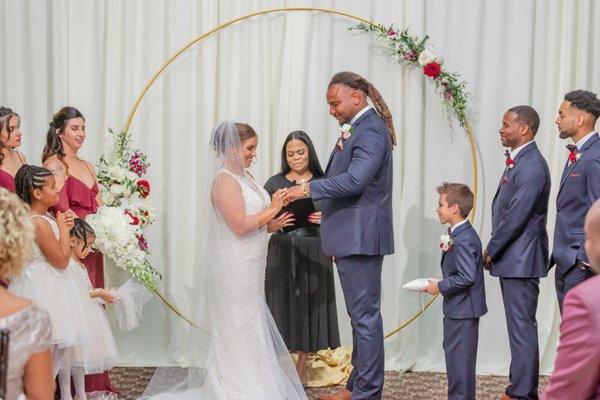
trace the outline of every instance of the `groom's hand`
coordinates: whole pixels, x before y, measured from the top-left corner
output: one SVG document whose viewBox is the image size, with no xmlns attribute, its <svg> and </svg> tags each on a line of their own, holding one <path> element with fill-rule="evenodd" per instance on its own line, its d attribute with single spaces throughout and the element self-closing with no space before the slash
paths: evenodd
<svg viewBox="0 0 600 400">
<path fill-rule="evenodd" d="M 286 196 L 287 201 L 292 202 L 298 199 L 305 197 L 301 187 L 300 185 L 296 185 L 298 186 L 294 186 L 287 189 L 287 198 Z"/>
</svg>

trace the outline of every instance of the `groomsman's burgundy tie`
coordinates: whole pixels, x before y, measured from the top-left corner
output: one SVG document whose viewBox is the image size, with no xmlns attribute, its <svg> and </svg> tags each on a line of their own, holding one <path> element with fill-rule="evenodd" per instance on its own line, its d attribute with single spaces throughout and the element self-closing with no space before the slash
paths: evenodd
<svg viewBox="0 0 600 400">
<path fill-rule="evenodd" d="M 566 146 L 569 151 L 569 158 L 568 156 L 569 165 L 571 165 L 577 161 L 578 150 L 576 145 L 572 144 L 567 144 Z"/>
<path fill-rule="evenodd" d="M 511 157 L 510 152 L 511 151 L 507 150 L 505 152 L 506 159 L 505 162 L 506 168 L 512 168 L 513 165 L 514 167 L 514 161 Z"/>
</svg>

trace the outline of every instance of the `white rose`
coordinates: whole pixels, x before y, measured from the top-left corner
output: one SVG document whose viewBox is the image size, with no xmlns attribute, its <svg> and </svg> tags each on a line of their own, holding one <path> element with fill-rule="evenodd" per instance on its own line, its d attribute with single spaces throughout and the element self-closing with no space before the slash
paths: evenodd
<svg viewBox="0 0 600 400">
<path fill-rule="evenodd" d="M 423 50 L 419 55 L 418 60 L 419 64 L 423 67 L 428 64 L 437 60 L 437 54 L 434 52 L 430 50 Z"/>
<path fill-rule="evenodd" d="M 352 129 L 352 125 L 348 123 L 345 123 L 347 124 L 343 124 L 340 128 L 340 131 L 343 133 L 348 133 Z"/>
<path fill-rule="evenodd" d="M 117 196 L 122 194 L 123 193 L 123 189 L 122 185 L 116 184 L 114 184 L 110 186 L 110 191 L 112 194 Z"/>
</svg>

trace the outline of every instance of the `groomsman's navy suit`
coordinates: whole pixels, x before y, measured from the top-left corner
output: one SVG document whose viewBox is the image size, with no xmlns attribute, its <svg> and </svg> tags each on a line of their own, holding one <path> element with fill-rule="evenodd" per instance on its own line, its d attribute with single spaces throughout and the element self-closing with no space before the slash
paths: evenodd
<svg viewBox="0 0 600 400">
<path fill-rule="evenodd" d="M 470 223 L 467 221 L 457 226 L 450 235 L 453 242 L 452 246 L 449 250 L 442 253 L 441 266 L 444 279 L 438 282 L 438 287 L 444 298 L 443 304 L 444 322 L 444 346 L 448 383 L 448 400 L 475 400 L 476 376 L 476 362 L 478 339 L 478 330 L 479 318 L 487 313 L 483 272 L 482 246 L 479 237 Z"/>
<path fill-rule="evenodd" d="M 576 265 L 580 262 L 589 263 L 584 246 L 584 225 L 585 215 L 591 206 L 600 196 L 600 139 L 597 133 L 593 133 L 578 150 L 581 155 L 578 161 L 571 163 L 567 162 L 564 168 L 557 198 L 557 212 L 552 255 L 550 261 L 550 267 L 556 264 L 555 280 L 558 300 L 562 311 L 562 304 L 565 293 L 575 286 L 593 275 L 589 269 L 582 270 Z"/>
<path fill-rule="evenodd" d="M 492 258 L 490 272 L 492 276 L 499 277 L 504 305 L 511 352 L 511 360 L 509 378 L 510 384 L 506 391 L 509 396 L 516 399 L 538 399 L 539 363 L 539 352 L 536 314 L 539 292 L 539 278 L 547 276 L 547 266 L 549 249 L 546 225 L 551 180 L 548 166 L 534 141 L 522 147 L 514 158 L 513 168 L 506 168 L 492 203 L 492 236 L 487 246 L 487 252 Z"/>
<path fill-rule="evenodd" d="M 316 200 L 323 200 L 321 233 L 323 249 L 326 254 L 335 257 L 347 308 L 351 321 L 353 332 L 352 372 L 346 388 L 351 391 L 353 400 L 381 399 L 384 375 L 383 327 L 380 313 L 381 269 L 384 255 L 392 254 L 394 250 L 392 219 L 392 148 L 387 127 L 382 118 L 372 109 L 368 109 L 352 123 L 354 130 L 351 136 L 343 142 L 343 151 L 336 147 L 331 154 L 325 173 L 325 178 L 310 183 L 311 197 Z"/>
</svg>

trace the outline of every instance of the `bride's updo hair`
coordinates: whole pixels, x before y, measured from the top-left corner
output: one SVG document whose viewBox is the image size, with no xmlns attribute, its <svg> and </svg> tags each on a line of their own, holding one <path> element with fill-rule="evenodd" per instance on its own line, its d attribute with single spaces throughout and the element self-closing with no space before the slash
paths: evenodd
<svg viewBox="0 0 600 400">
<path fill-rule="evenodd" d="M 257 136 L 255 131 L 248 123 L 235 123 L 230 121 L 226 121 L 219 124 L 213 131 L 212 144 L 213 148 L 219 156 L 225 153 L 226 148 L 232 145 L 229 141 L 227 135 L 227 128 L 231 128 L 236 130 L 239 137 L 240 143 L 243 143 L 244 141 Z"/>
</svg>

